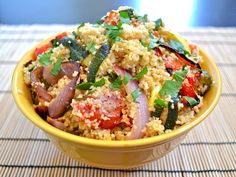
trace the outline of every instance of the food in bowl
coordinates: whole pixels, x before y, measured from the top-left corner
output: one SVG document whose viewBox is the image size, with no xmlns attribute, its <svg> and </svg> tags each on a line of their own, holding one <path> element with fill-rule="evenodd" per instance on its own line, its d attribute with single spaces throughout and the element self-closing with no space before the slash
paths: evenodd
<svg viewBox="0 0 236 177">
<path fill-rule="evenodd" d="M 206 70 L 201 69 L 202 58 L 197 45 L 189 42 L 178 34 L 166 29 L 161 19 L 150 21 L 146 15 L 140 17 L 132 8 L 120 7 L 119 9 L 110 11 L 97 24 L 81 23 L 76 30 L 64 32 L 54 37 L 51 41 L 36 48 L 31 60 L 24 65 L 24 82 L 29 86 L 35 111 L 50 124 L 64 131 L 84 137 L 103 140 L 129 140 L 155 136 L 171 131 L 191 121 L 204 103 L 204 94 L 210 89 L 213 82 L 211 77 Z"/>
</svg>

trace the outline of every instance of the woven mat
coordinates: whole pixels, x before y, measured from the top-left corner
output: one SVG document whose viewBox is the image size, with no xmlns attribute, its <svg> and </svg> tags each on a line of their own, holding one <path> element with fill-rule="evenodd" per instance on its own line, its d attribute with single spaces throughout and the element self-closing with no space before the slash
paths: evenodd
<svg viewBox="0 0 236 177">
<path fill-rule="evenodd" d="M 109 177 L 118 176 L 188 176 L 236 176 L 236 73 L 236 28 L 207 28 L 191 29 L 184 31 L 180 31 L 182 35 L 197 43 L 209 53 L 214 58 L 220 69 L 223 79 L 223 93 L 218 105 L 208 119 L 192 130 L 182 144 L 173 151 L 161 159 L 139 168 L 124 171 L 120 170 L 107 170 L 94 168 L 75 161 L 64 155 L 60 152 L 50 143 L 45 134 L 24 117 L 17 108 L 13 100 L 11 93 L 10 83 L 13 70 L 16 64 L 25 52 L 38 42 L 50 35 L 73 26 L 54 25 L 48 26 L 33 25 L 31 26 L 10 26 L 0 25 L 0 177 L 13 176 L 29 177 L 50 176 L 64 177 L 75 176 L 83 176 L 87 177 L 94 176 L 105 176 Z"/>
</svg>

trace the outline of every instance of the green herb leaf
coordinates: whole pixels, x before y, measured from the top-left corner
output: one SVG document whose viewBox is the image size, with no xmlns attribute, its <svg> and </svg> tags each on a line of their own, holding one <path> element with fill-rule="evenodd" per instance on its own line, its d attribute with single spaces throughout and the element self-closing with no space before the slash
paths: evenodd
<svg viewBox="0 0 236 177">
<path fill-rule="evenodd" d="M 78 34 L 74 31 L 72 33 L 76 40 L 78 38 Z"/>
<path fill-rule="evenodd" d="M 162 96 L 166 96 L 170 95 L 172 97 L 177 97 L 179 91 L 181 87 L 182 83 L 185 78 L 186 75 L 188 71 L 186 70 L 177 70 L 174 74 L 173 78 L 176 80 L 169 80 L 165 81 L 164 85 L 163 86 L 159 92 L 160 95 Z"/>
<path fill-rule="evenodd" d="M 130 75 L 126 73 L 124 76 L 123 83 L 125 85 L 127 85 L 131 78 L 131 76 Z"/>
<path fill-rule="evenodd" d="M 95 82 L 93 86 L 96 87 L 103 87 L 101 86 L 105 85 L 105 79 L 103 78 L 99 80 L 100 81 Z"/>
<path fill-rule="evenodd" d="M 120 22 L 119 22 L 117 26 L 110 25 L 106 24 L 104 24 L 104 28 L 106 28 L 107 32 L 109 38 L 113 43 L 117 41 L 119 41 L 122 39 L 118 36 L 122 33 L 122 24 L 124 23 Z"/>
<path fill-rule="evenodd" d="M 113 81 L 115 82 L 112 82 L 109 86 L 111 89 L 116 90 L 120 88 L 122 84 L 122 81 L 121 76 L 119 76 Z"/>
<path fill-rule="evenodd" d="M 120 17 L 125 18 L 130 18 L 128 12 L 129 11 L 120 11 L 119 13 Z"/>
<path fill-rule="evenodd" d="M 84 26 L 86 24 L 84 22 L 80 23 L 80 25 L 76 28 L 78 29 Z"/>
<path fill-rule="evenodd" d="M 38 56 L 39 58 L 39 63 L 43 65 L 44 66 L 46 66 L 52 64 L 51 59 L 50 61 L 50 57 L 52 53 L 50 52 L 46 52 L 48 53 L 44 53 Z"/>
<path fill-rule="evenodd" d="M 185 50 L 183 44 L 175 40 L 169 40 L 169 42 L 170 46 L 171 46 L 176 50 L 182 52 Z"/>
<path fill-rule="evenodd" d="M 125 23 L 130 24 L 130 19 L 129 15 L 127 11 L 120 11 L 119 13 L 121 22 Z"/>
<path fill-rule="evenodd" d="M 94 83 L 90 82 L 84 82 L 76 85 L 77 90 L 78 89 L 85 90 L 89 90 L 92 86 L 97 87 L 103 87 L 101 86 L 105 85 L 105 80 L 103 77 L 102 79 Z"/>
<path fill-rule="evenodd" d="M 182 82 L 185 78 L 186 74 L 187 76 L 188 70 L 177 70 L 174 74 L 173 78 L 177 81 L 177 82 L 182 83 Z"/>
<path fill-rule="evenodd" d="M 94 54 L 96 52 L 95 43 L 92 41 L 91 41 L 87 44 L 86 49 L 92 54 Z"/>
<path fill-rule="evenodd" d="M 61 64 L 62 60 L 63 59 L 59 58 L 54 65 L 51 71 L 51 74 L 55 76 L 57 76 L 59 73 L 61 69 Z"/>
<path fill-rule="evenodd" d="M 155 23 L 155 29 L 153 30 L 159 30 L 161 28 L 159 27 L 164 27 L 164 24 L 161 18 L 160 18 L 156 20 Z"/>
<path fill-rule="evenodd" d="M 138 88 L 132 92 L 131 95 L 134 101 L 135 103 L 137 99 L 141 94 L 141 90 Z"/>
<path fill-rule="evenodd" d="M 194 106 L 198 104 L 200 104 L 198 103 L 200 102 L 195 99 L 187 96 L 183 96 L 184 99 L 188 102 L 190 106 Z"/>
<path fill-rule="evenodd" d="M 93 84 L 92 82 L 84 82 L 76 85 L 76 89 L 87 90 L 89 90 Z"/>
<path fill-rule="evenodd" d="M 166 108 L 168 107 L 168 104 L 163 100 L 159 98 L 154 101 L 155 106 L 160 106 Z"/>
<path fill-rule="evenodd" d="M 146 66 L 142 69 L 144 70 L 142 70 L 136 75 L 131 79 L 135 80 L 140 80 L 143 76 L 143 75 L 147 74 L 148 70 L 147 66 Z"/>
<path fill-rule="evenodd" d="M 176 97 L 178 94 L 179 90 L 181 86 L 181 84 L 175 81 L 171 80 L 167 80 L 167 82 L 166 80 L 163 86 L 159 92 L 160 95 L 162 96 L 166 96 L 170 95 L 172 97 Z"/>
</svg>

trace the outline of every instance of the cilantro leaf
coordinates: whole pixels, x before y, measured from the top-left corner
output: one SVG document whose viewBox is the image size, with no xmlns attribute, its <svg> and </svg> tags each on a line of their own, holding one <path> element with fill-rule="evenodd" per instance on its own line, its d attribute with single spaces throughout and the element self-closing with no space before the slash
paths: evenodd
<svg viewBox="0 0 236 177">
<path fill-rule="evenodd" d="M 170 46 L 174 48 L 176 50 L 182 52 L 185 50 L 183 44 L 175 40 L 169 40 L 169 42 Z"/>
<path fill-rule="evenodd" d="M 46 66 L 52 64 L 52 61 L 50 59 L 52 52 L 46 52 L 48 53 L 44 53 L 38 56 L 39 58 L 39 63 L 43 65 L 44 66 Z"/>
<path fill-rule="evenodd" d="M 166 96 L 170 95 L 172 97 L 176 97 L 178 94 L 179 90 L 181 86 L 181 84 L 175 81 L 171 80 L 167 80 L 167 82 L 166 80 L 163 86 L 159 92 L 160 95 L 162 96 Z"/>
<path fill-rule="evenodd" d="M 134 101 L 135 103 L 137 99 L 141 94 L 141 92 L 140 88 L 138 88 L 132 92 L 131 95 Z"/>
<path fill-rule="evenodd" d="M 90 82 L 84 82 L 76 85 L 77 90 L 78 89 L 85 90 L 89 90 L 92 86 L 97 87 L 103 87 L 101 86 L 105 85 L 105 79 L 103 78 L 98 81 L 94 83 Z"/>
<path fill-rule="evenodd" d="M 130 24 L 130 19 L 129 15 L 127 11 L 120 11 L 119 13 L 121 22 L 125 23 Z"/>
<path fill-rule="evenodd" d="M 179 91 L 181 87 L 183 81 L 188 72 L 187 70 L 177 70 L 174 74 L 173 78 L 175 79 L 173 80 L 169 80 L 165 81 L 165 82 L 160 91 L 159 92 L 160 95 L 162 96 L 166 96 L 170 95 L 172 97 L 177 97 Z"/>
<path fill-rule="evenodd" d="M 148 48 L 150 49 L 148 50 L 156 48 L 158 45 L 157 41 L 158 43 L 158 39 L 156 38 L 152 38 L 151 40 Z"/>
<path fill-rule="evenodd" d="M 122 29 L 122 24 L 124 23 L 120 22 L 119 22 L 117 26 L 109 25 L 108 24 L 104 24 L 104 28 L 106 28 L 107 32 L 109 38 L 113 43 L 117 41 L 119 41 L 122 39 L 118 36 L 123 32 Z"/>
<path fill-rule="evenodd" d="M 178 70 L 174 73 L 174 77 L 173 75 L 174 78 L 177 82 L 181 82 L 181 84 L 188 72 L 188 70 Z"/>
<path fill-rule="evenodd" d="M 96 52 L 95 43 L 92 41 L 91 41 L 87 44 L 86 49 L 92 54 L 94 54 Z"/>
<path fill-rule="evenodd" d="M 139 73 L 132 78 L 134 80 L 140 80 L 143 76 L 143 75 L 147 74 L 148 70 L 147 66 L 145 66 Z"/>
<path fill-rule="evenodd" d="M 166 108 L 168 107 L 167 103 L 163 100 L 159 98 L 154 101 L 155 106 L 160 106 Z"/>
<path fill-rule="evenodd" d="M 94 87 L 103 87 L 101 86 L 105 85 L 105 79 L 103 78 L 93 84 Z"/>
<path fill-rule="evenodd" d="M 126 73 L 124 76 L 123 83 L 125 85 L 127 85 L 131 78 L 131 76 L 130 75 Z"/>
<path fill-rule="evenodd" d="M 200 102 L 195 99 L 187 96 L 183 96 L 184 99 L 188 102 L 190 106 L 196 106 L 198 104 L 200 104 L 198 103 Z"/>
<path fill-rule="evenodd" d="M 59 58 L 54 65 L 51 71 L 51 74 L 55 76 L 57 76 L 59 73 L 61 69 L 61 64 L 62 60 L 63 59 Z"/>
<path fill-rule="evenodd" d="M 122 81 L 121 76 L 119 76 L 108 86 L 112 89 L 115 90 L 119 89 L 122 84 Z"/>
<path fill-rule="evenodd" d="M 76 85 L 76 89 L 87 90 L 89 90 L 93 84 L 92 82 L 84 82 Z"/>
<path fill-rule="evenodd" d="M 159 27 L 164 27 L 164 24 L 161 18 L 160 18 L 156 20 L 155 23 L 155 29 L 153 30 L 159 30 L 161 28 Z"/>
</svg>

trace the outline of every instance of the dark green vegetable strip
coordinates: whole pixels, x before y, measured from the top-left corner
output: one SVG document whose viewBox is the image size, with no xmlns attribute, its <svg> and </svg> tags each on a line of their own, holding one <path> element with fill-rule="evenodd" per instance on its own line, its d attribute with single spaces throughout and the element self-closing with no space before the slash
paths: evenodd
<svg viewBox="0 0 236 177">
<path fill-rule="evenodd" d="M 167 129 L 173 129 L 176 124 L 176 121 L 178 117 L 178 103 L 179 99 L 177 98 L 172 98 L 172 102 L 169 102 L 168 105 L 168 113 L 166 121 L 164 126 L 166 130 Z"/>
<path fill-rule="evenodd" d="M 155 111 L 151 113 L 151 116 L 157 117 L 161 117 L 160 116 L 164 108 L 162 106 L 156 105 L 155 106 Z"/>
<path fill-rule="evenodd" d="M 76 61 L 84 59 L 86 56 L 87 58 L 88 53 L 84 47 L 75 40 L 71 38 L 67 37 L 63 37 L 59 42 L 59 44 L 62 44 L 64 46 L 69 47 L 70 50 L 71 60 Z"/>
<path fill-rule="evenodd" d="M 159 27 L 164 27 L 164 24 L 161 18 L 160 18 L 156 20 L 155 23 L 155 29 L 153 30 L 159 30 L 161 28 Z"/>
<path fill-rule="evenodd" d="M 107 56 L 109 52 L 110 48 L 109 44 L 105 43 L 98 49 L 98 50 L 95 55 L 89 66 L 89 72 L 87 76 L 88 83 L 89 82 L 93 82 L 94 84 L 96 77 L 96 75 L 99 69 L 99 68 L 103 61 Z"/>
<path fill-rule="evenodd" d="M 203 91 L 200 92 L 201 95 L 203 95 L 208 91 L 212 84 L 212 82 L 213 82 L 211 77 L 207 71 L 203 70 L 201 70 L 201 75 L 199 81 L 200 86 L 207 86 L 207 89 Z"/>
</svg>

